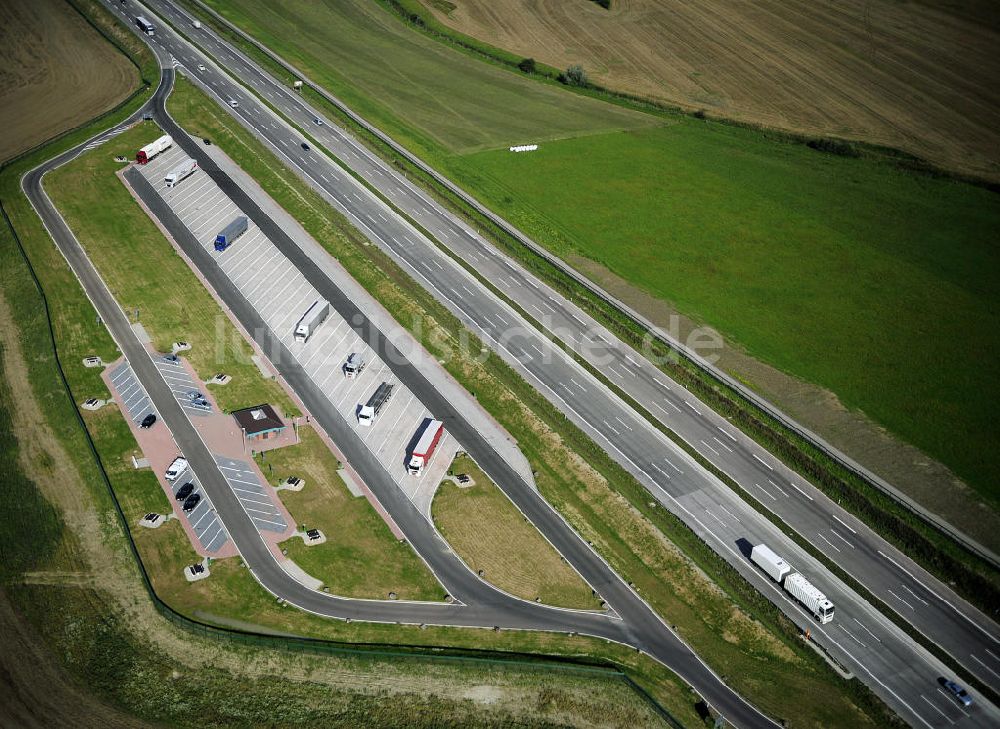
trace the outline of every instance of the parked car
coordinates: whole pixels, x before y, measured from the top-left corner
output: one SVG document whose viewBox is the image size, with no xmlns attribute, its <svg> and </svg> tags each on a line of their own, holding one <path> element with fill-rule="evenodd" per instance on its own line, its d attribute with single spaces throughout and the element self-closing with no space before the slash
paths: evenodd
<svg viewBox="0 0 1000 729">
<path fill-rule="evenodd" d="M 187 497 L 182 506 L 183 511 L 187 513 L 193 511 L 199 503 L 201 499 L 200 493 L 194 493 Z"/>
<path fill-rule="evenodd" d="M 178 363 L 179 359 L 176 355 L 172 354 L 168 354 L 163 357 L 164 361 L 171 363 Z"/>
<path fill-rule="evenodd" d="M 945 690 L 949 693 L 960 703 L 967 708 L 971 706 L 973 702 L 972 698 L 964 688 L 952 681 L 948 680 L 945 680 L 941 683 Z"/>
<path fill-rule="evenodd" d="M 177 457 L 172 462 L 166 471 L 165 476 L 168 481 L 174 481 L 187 469 L 188 463 L 184 457 Z"/>
<path fill-rule="evenodd" d="M 175 499 L 178 501 L 184 501 L 193 493 L 194 489 L 194 484 L 191 482 L 187 482 L 181 486 L 175 495 Z"/>
<path fill-rule="evenodd" d="M 143 419 L 140 424 L 141 429 L 148 429 L 152 427 L 155 423 L 157 419 L 156 415 L 152 413 L 148 413 Z"/>
</svg>

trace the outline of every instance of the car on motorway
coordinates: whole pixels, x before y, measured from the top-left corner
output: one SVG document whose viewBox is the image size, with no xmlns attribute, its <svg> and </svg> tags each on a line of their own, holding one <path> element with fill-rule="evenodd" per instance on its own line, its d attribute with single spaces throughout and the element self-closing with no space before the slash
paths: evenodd
<svg viewBox="0 0 1000 729">
<path fill-rule="evenodd" d="M 157 419 L 156 415 L 152 413 L 148 413 L 143 419 L 140 424 L 140 428 L 144 429 L 148 429 L 152 427 L 155 423 Z"/>
<path fill-rule="evenodd" d="M 188 468 L 188 461 L 183 457 L 176 457 L 168 467 L 165 473 L 165 476 L 168 481 L 174 481 Z"/>
<path fill-rule="evenodd" d="M 194 484 L 191 482 L 187 482 L 181 486 L 175 495 L 175 499 L 178 501 L 184 501 L 193 493 L 194 489 Z"/>
<path fill-rule="evenodd" d="M 972 698 L 965 689 L 953 681 L 941 678 L 940 682 L 944 689 L 954 698 L 966 708 L 970 707 L 973 702 Z"/>
<path fill-rule="evenodd" d="M 313 121 L 314 124 L 318 126 L 323 126 L 324 124 L 323 120 L 317 117 L 315 117 Z"/>
<path fill-rule="evenodd" d="M 207 69 L 206 68 L 203 64 L 198 64 L 197 66 L 197 70 L 201 72 L 203 72 Z"/>
<path fill-rule="evenodd" d="M 234 108 L 238 108 L 239 104 L 237 100 L 233 98 L 229 98 L 227 103 L 230 107 Z"/>
<path fill-rule="evenodd" d="M 201 498 L 201 493 L 194 493 L 187 497 L 184 502 L 182 508 L 185 513 L 188 513 L 194 510 L 200 502 Z"/>
<path fill-rule="evenodd" d="M 310 151 L 310 147 L 307 142 L 302 142 L 301 144 L 301 148 L 306 151 Z"/>
</svg>

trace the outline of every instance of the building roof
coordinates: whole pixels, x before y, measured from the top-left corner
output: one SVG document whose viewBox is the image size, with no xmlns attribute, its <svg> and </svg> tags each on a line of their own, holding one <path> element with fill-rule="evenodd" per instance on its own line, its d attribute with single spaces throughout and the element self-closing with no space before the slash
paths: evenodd
<svg viewBox="0 0 1000 729">
<path fill-rule="evenodd" d="M 248 436 L 260 433 L 285 428 L 285 424 L 269 404 L 263 404 L 231 412 L 237 422 L 245 431 Z"/>
</svg>

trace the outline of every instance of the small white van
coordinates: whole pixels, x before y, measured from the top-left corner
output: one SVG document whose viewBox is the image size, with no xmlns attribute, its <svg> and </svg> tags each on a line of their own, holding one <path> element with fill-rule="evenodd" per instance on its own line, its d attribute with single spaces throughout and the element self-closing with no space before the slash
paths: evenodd
<svg viewBox="0 0 1000 729">
<path fill-rule="evenodd" d="M 176 457 L 167 469 L 165 473 L 166 479 L 171 482 L 177 479 L 188 467 L 188 463 L 186 459 L 182 457 Z"/>
</svg>

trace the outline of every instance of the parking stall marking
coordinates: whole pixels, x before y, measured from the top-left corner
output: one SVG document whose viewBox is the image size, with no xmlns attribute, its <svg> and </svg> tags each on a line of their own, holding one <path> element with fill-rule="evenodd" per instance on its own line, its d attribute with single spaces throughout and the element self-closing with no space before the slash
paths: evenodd
<svg viewBox="0 0 1000 729">
<path fill-rule="evenodd" d="M 275 498 L 252 469 L 248 463 L 220 456 L 214 456 L 215 460 L 233 492 L 258 529 L 275 532 L 284 532 L 288 525 L 281 511 L 275 504 Z"/>
</svg>

